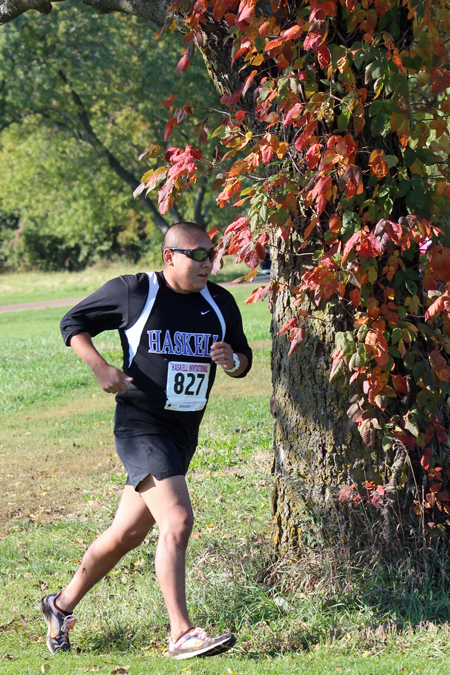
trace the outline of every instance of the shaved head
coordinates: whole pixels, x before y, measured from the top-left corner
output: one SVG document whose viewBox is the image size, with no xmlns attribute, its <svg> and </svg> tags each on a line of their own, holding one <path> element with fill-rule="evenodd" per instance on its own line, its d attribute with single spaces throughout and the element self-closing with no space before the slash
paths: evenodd
<svg viewBox="0 0 450 675">
<path fill-rule="evenodd" d="M 166 248 L 172 247 L 175 248 L 182 248 L 186 239 L 192 236 L 199 235 L 204 235 L 208 236 L 206 230 L 196 223 L 192 222 L 180 222 L 171 226 L 167 231 L 164 236 L 162 244 L 162 252 Z"/>
</svg>

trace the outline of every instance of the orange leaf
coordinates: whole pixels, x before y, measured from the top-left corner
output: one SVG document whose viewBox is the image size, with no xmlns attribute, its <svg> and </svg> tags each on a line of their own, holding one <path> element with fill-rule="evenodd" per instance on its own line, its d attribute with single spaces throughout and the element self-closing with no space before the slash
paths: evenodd
<svg viewBox="0 0 450 675">
<path fill-rule="evenodd" d="M 355 310 L 358 307 L 361 301 L 361 295 L 360 290 L 356 288 L 350 292 L 350 299 Z"/>
</svg>

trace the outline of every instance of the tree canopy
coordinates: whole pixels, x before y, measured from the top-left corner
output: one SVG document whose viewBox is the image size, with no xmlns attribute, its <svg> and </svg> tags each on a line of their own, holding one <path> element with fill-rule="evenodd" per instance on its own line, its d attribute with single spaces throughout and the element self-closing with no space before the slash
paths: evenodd
<svg viewBox="0 0 450 675">
<path fill-rule="evenodd" d="M 2 170 L 0 174 L 0 206 L 7 213 L 18 211 L 25 226 L 18 240 L 18 249 L 29 264 L 38 263 L 48 246 L 47 258 L 53 258 L 54 265 L 81 266 L 103 255 L 120 254 L 139 259 L 148 248 L 148 240 L 159 240 L 158 232 L 152 229 L 154 224 L 162 231 L 182 217 L 210 221 L 218 211 L 206 180 L 194 189 L 164 218 L 151 200 L 133 201 L 132 192 L 139 183 L 141 168 L 138 161 L 140 151 L 150 139 L 156 140 L 164 136 L 165 116 L 158 108 L 162 96 L 180 88 L 180 78 L 175 70 L 181 39 L 170 34 L 157 43 L 154 39 L 155 28 L 141 19 L 113 14 L 102 17 L 86 7 L 82 12 L 73 2 L 58 6 L 44 21 L 30 14 L 3 28 L 0 34 L 0 148 Z M 207 107 L 218 105 L 218 99 L 199 56 L 190 75 L 183 84 L 183 92 L 195 107 L 193 126 L 207 115 Z M 4 256 L 14 263 L 14 253 L 8 243 L 11 239 L 11 228 L 4 227 Z M 189 129 L 179 129 L 176 137 L 181 143 Z M 50 264 L 45 255 L 42 264 Z M 169 67 L 160 69 L 162 61 Z"/>
</svg>

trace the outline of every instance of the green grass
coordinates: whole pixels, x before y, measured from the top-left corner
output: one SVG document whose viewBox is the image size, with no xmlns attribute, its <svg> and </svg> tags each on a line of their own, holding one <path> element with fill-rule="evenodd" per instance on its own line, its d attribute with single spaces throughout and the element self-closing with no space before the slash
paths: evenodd
<svg viewBox="0 0 450 675">
<path fill-rule="evenodd" d="M 164 657 L 168 633 L 167 616 L 153 568 L 156 534 L 151 532 L 143 545 L 126 556 L 112 573 L 92 590 L 77 609 L 77 625 L 71 636 L 74 652 L 52 659 L 45 648 L 45 629 L 38 610 L 39 597 L 68 583 L 86 548 L 111 523 L 125 478 L 114 451 L 112 439 L 113 398 L 100 391 L 89 371 L 61 341 L 57 325 L 64 310 L 46 310 L 0 315 L 0 388 L 1 392 L 0 483 L 0 675 L 42 673 L 48 665 L 57 675 L 122 672 L 115 666 L 130 667 L 127 673 L 239 675 L 266 673 L 348 673 L 352 675 L 447 674 L 450 643 L 448 583 L 431 572 L 418 576 L 416 565 L 386 566 L 363 554 L 358 560 L 346 560 L 342 552 L 313 553 L 300 560 L 270 561 L 272 422 L 268 409 L 270 390 L 270 315 L 263 304 L 249 307 L 241 303 L 250 291 L 249 287 L 233 287 L 242 310 L 246 332 L 254 347 L 255 365 L 248 377 L 234 382 L 220 371 L 203 423 L 198 449 L 187 476 L 196 518 L 188 555 L 188 603 L 194 622 L 218 632 L 234 630 L 239 640 L 232 653 L 212 659 L 173 663 Z M 108 359 L 120 363 L 117 337 L 104 333 L 96 343 Z"/>
</svg>

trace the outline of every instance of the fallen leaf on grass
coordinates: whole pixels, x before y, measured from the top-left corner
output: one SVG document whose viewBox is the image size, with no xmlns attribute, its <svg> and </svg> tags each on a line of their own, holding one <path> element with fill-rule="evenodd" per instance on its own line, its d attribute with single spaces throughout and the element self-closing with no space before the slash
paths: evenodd
<svg viewBox="0 0 450 675">
<path fill-rule="evenodd" d="M 43 674 L 44 672 L 44 675 L 47 673 L 49 673 L 51 669 L 51 666 L 48 664 L 42 664 L 40 669 Z"/>
<path fill-rule="evenodd" d="M 18 656 L 10 654 L 4 654 L 3 657 L 3 659 L 8 660 L 12 660 L 18 658 Z"/>
<path fill-rule="evenodd" d="M 131 668 L 130 667 L 129 665 L 125 666 L 116 666 L 112 672 L 115 675 L 126 675 L 127 671 Z"/>
<path fill-rule="evenodd" d="M 90 672 L 95 672 L 100 670 L 100 667 L 96 664 L 93 665 L 93 666 L 85 668 L 83 671 L 83 673 Z"/>
</svg>

